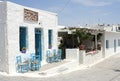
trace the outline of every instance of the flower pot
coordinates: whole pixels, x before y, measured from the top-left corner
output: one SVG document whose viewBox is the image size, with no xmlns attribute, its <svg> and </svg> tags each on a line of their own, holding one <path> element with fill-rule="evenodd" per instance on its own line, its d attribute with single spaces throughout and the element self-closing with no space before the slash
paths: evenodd
<svg viewBox="0 0 120 81">
<path fill-rule="evenodd" d="M 80 45 L 79 48 L 81 50 L 85 50 L 85 45 Z"/>
<path fill-rule="evenodd" d="M 22 50 L 22 53 L 26 53 L 26 50 Z"/>
</svg>

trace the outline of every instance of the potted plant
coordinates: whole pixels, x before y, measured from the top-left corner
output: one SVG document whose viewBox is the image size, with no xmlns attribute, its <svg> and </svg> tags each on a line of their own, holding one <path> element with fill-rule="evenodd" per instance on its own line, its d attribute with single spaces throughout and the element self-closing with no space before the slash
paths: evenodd
<svg viewBox="0 0 120 81">
<path fill-rule="evenodd" d="M 53 48 L 52 47 L 52 45 L 49 45 L 49 49 Z"/>
<path fill-rule="evenodd" d="M 23 47 L 22 49 L 22 53 L 26 53 L 26 47 Z"/>
<path fill-rule="evenodd" d="M 80 50 L 85 50 L 85 45 L 82 44 L 79 46 Z"/>
</svg>

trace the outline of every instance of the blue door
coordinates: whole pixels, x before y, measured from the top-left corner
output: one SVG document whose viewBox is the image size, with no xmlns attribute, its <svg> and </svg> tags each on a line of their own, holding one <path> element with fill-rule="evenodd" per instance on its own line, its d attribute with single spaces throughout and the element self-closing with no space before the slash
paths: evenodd
<svg viewBox="0 0 120 81">
<path fill-rule="evenodd" d="M 114 40 L 114 52 L 116 52 L 116 40 Z"/>
<path fill-rule="evenodd" d="M 39 60 L 42 61 L 42 38 L 41 40 L 42 34 L 41 36 L 42 32 L 41 34 L 41 29 L 37 28 L 35 28 L 35 54 L 39 56 L 40 57 Z"/>
</svg>

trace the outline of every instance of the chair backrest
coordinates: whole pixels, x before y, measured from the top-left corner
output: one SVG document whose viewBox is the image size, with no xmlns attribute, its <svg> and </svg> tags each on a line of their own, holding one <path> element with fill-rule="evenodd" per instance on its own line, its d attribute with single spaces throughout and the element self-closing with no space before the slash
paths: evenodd
<svg viewBox="0 0 120 81">
<path fill-rule="evenodd" d="M 33 57 L 34 55 L 35 57 L 35 53 L 31 53 L 30 56 L 31 60 Z"/>
<path fill-rule="evenodd" d="M 50 50 L 47 50 L 46 52 L 46 56 L 49 57 L 51 53 Z"/>
<path fill-rule="evenodd" d="M 38 55 L 32 55 L 31 60 L 33 61 L 38 60 L 36 61 L 40 61 L 40 56 Z"/>
<path fill-rule="evenodd" d="M 55 49 L 53 49 L 53 54 L 56 55 L 57 55 L 57 50 Z"/>
<path fill-rule="evenodd" d="M 61 55 L 62 53 L 62 49 L 58 49 L 58 54 Z"/>
<path fill-rule="evenodd" d="M 17 64 L 22 62 L 21 57 L 22 56 L 17 56 L 16 58 L 16 62 Z"/>
</svg>

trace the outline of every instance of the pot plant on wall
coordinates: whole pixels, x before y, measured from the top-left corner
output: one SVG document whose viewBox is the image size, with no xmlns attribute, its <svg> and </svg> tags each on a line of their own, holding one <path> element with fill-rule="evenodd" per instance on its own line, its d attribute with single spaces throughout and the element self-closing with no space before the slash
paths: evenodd
<svg viewBox="0 0 120 81">
<path fill-rule="evenodd" d="M 26 53 L 26 47 L 23 47 L 21 52 L 24 53 Z"/>
<path fill-rule="evenodd" d="M 77 29 L 76 32 L 77 38 L 78 36 L 80 41 L 78 45 L 80 50 L 85 50 L 85 45 L 83 44 L 85 41 L 86 40 L 92 40 L 94 36 L 89 33 L 88 34 L 85 30 L 79 29 Z"/>
</svg>

